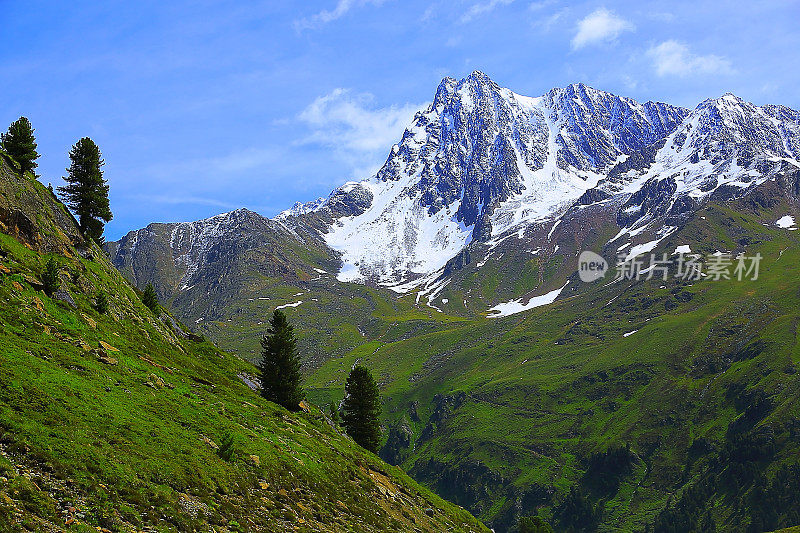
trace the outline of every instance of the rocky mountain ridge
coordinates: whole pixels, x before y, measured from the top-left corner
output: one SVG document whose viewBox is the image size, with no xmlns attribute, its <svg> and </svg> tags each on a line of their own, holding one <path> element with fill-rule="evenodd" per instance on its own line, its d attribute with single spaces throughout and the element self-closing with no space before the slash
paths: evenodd
<svg viewBox="0 0 800 533">
<path fill-rule="evenodd" d="M 778 172 L 799 165 L 800 113 L 782 106 L 756 106 L 730 94 L 704 101 L 694 111 L 662 103 L 638 102 L 578 84 L 552 90 L 538 98 L 524 97 L 498 85 L 478 71 L 459 82 L 449 77 L 442 81 L 429 108 L 418 113 L 377 174 L 366 181 L 349 183 L 333 192 L 329 200 L 307 205 L 295 216 L 283 216 L 285 220 L 299 219 L 301 224 L 322 214 L 328 219 L 321 230 L 328 245 L 342 254 L 343 264 L 340 281 L 372 281 L 409 290 L 431 275 L 442 275 L 446 263 L 472 242 L 486 242 L 546 220 L 555 225 L 574 202 L 586 205 L 616 196 L 624 198 L 617 218 L 621 226 L 633 229 L 659 220 L 665 232 L 668 219 L 695 209 L 715 193 L 717 198 L 733 198 Z M 338 204 L 355 207 L 341 212 Z"/>
<path fill-rule="evenodd" d="M 460 81 L 445 77 L 429 107 L 418 112 L 377 173 L 366 181 L 345 183 L 326 197 L 287 210 L 270 220 L 242 209 L 198 222 L 147 226 L 108 246 L 115 264 L 138 285 L 152 281 L 166 298 L 202 286 L 199 296 L 215 298 L 213 289 L 240 275 L 230 258 L 248 254 L 254 268 L 296 282 L 321 270 L 336 275 L 337 280 L 387 286 L 399 292 L 437 293 L 455 269 L 471 264 L 477 269 L 493 256 L 497 245 L 520 246 L 546 257 L 566 250 L 560 244 L 589 216 L 603 218 L 605 227 L 616 225 L 612 241 L 595 245 L 636 248 L 663 239 L 709 199 L 736 199 L 766 180 L 800 167 L 800 112 L 779 105 L 756 106 L 730 94 L 704 101 L 693 110 L 662 103 L 641 103 L 579 84 L 554 89 L 536 99 L 516 94 L 477 71 Z M 303 248 L 314 253 L 301 259 Z M 287 258 L 280 248 L 291 250 Z"/>
</svg>

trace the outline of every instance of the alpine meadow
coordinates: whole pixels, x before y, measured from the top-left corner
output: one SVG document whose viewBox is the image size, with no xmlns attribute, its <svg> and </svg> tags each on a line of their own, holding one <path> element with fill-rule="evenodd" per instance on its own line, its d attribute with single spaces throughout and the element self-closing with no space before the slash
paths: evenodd
<svg viewBox="0 0 800 533">
<path fill-rule="evenodd" d="M 76 5 L 10 3 L 0 62 L 5 74 L 0 161 L 0 530 L 12 532 L 629 532 L 800 532 L 800 102 L 796 94 L 800 11 L 792 3 L 581 3 L 466 0 L 454 3 L 322 0 L 307 3 Z"/>
</svg>

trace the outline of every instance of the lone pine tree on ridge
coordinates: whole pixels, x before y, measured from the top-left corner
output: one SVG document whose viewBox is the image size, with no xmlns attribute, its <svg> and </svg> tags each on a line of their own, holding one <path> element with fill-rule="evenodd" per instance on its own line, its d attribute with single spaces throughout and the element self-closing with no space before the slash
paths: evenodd
<svg viewBox="0 0 800 533">
<path fill-rule="evenodd" d="M 34 135 L 34 130 L 28 118 L 22 116 L 11 124 L 8 129 L 7 133 L 0 134 L 0 141 L 4 150 L 20 165 L 20 177 L 27 172 L 33 172 L 38 165 L 36 162 L 39 156 Z"/>
<path fill-rule="evenodd" d="M 381 440 L 380 415 L 382 410 L 379 390 L 370 371 L 365 366 L 357 365 L 351 371 L 347 379 L 345 387 L 345 397 L 343 402 L 341 419 L 348 435 L 352 437 L 356 443 L 373 453 L 377 453 Z"/>
<path fill-rule="evenodd" d="M 102 243 L 102 239 L 104 224 L 113 218 L 110 208 L 108 195 L 109 187 L 103 176 L 103 172 L 101 168 L 104 164 L 99 148 L 90 138 L 84 137 L 75 144 L 70 151 L 69 155 L 71 162 L 67 175 L 64 179 L 68 184 L 57 189 L 73 212 L 77 216 L 80 228 L 86 237 Z"/>
<path fill-rule="evenodd" d="M 300 402 L 305 398 L 302 388 L 302 378 L 300 372 L 300 364 L 297 352 L 297 343 L 294 333 L 294 329 L 283 312 L 276 309 L 270 320 L 270 326 L 261 341 L 262 351 L 262 358 L 259 366 L 261 375 L 262 396 L 266 399 L 276 403 L 290 410 L 298 410 Z"/>
</svg>

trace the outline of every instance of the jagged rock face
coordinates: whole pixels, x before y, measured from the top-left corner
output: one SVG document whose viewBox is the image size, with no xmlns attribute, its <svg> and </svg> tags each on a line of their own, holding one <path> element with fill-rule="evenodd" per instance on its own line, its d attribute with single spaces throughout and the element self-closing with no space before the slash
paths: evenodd
<svg viewBox="0 0 800 533">
<path fill-rule="evenodd" d="M 340 217 L 355 216 L 363 214 L 371 205 L 374 197 L 371 191 L 360 184 L 350 184 L 352 185 L 335 190 L 326 201 L 325 206 L 325 210 L 329 212 L 331 216 L 338 218 Z"/>
<path fill-rule="evenodd" d="M 27 182 L 32 179 L 29 175 L 20 176 L 8 157 L 0 154 L 0 231 L 14 237 L 34 250 L 45 253 L 70 253 L 69 249 L 74 245 L 81 253 L 89 248 L 78 228 L 76 221 L 65 207 L 55 199 L 52 192 L 30 188 Z M 51 226 L 43 225 L 40 219 L 43 212 L 56 223 Z"/>
<path fill-rule="evenodd" d="M 470 241 L 485 241 L 521 220 L 552 215 L 566 200 L 575 199 L 595 184 L 600 174 L 623 157 L 636 152 L 674 131 L 690 111 L 658 102 L 642 104 L 578 84 L 554 90 L 539 98 L 524 97 L 498 85 L 481 72 L 475 72 L 460 82 L 446 77 L 439 86 L 431 106 L 418 113 L 398 144 L 394 145 L 386 162 L 372 179 L 333 193 L 331 200 L 367 188 L 374 198 L 364 213 L 348 214 L 332 222 L 326 239 L 331 246 L 342 252 L 345 265 L 341 280 L 373 279 L 384 284 L 403 281 L 437 270 Z M 324 211 L 326 203 L 316 209 Z"/>
<path fill-rule="evenodd" d="M 630 99 L 593 89 L 582 84 L 576 84 L 563 89 L 554 89 L 546 96 L 547 106 L 551 111 L 551 121 L 560 126 L 556 139 L 559 149 L 558 156 L 559 168 L 566 169 L 572 167 L 579 170 L 601 171 L 616 163 L 621 156 L 635 153 L 670 134 L 682 121 L 689 114 L 689 110 L 667 104 L 650 102 L 640 104 Z"/>
<path fill-rule="evenodd" d="M 607 178 L 598 185 L 597 190 L 610 194 L 628 191 L 633 193 L 622 207 L 616 220 L 624 228 L 636 228 L 659 221 L 675 227 L 707 199 L 728 200 L 744 195 L 757 185 L 786 172 L 789 165 L 796 168 L 800 150 L 800 113 L 781 106 L 755 106 L 729 93 L 719 98 L 704 101 L 666 138 L 638 152 L 610 170 Z"/>
<path fill-rule="evenodd" d="M 705 101 L 698 106 L 695 113 L 695 120 L 685 125 L 675 135 L 676 144 L 680 144 L 682 153 L 691 149 L 694 159 L 704 159 L 716 164 L 735 158 L 738 167 L 749 168 L 755 163 L 755 159 L 764 159 L 772 157 L 800 157 L 800 113 L 781 106 L 770 106 L 758 107 L 731 94 L 727 94 L 720 98 Z"/>
<path fill-rule="evenodd" d="M 240 209 L 202 220 L 188 223 L 152 224 L 143 229 L 130 232 L 119 241 L 106 246 L 115 266 L 140 288 L 149 283 L 153 284 L 160 298 L 168 299 L 197 287 L 196 292 L 219 299 L 233 297 L 238 290 L 237 284 L 252 270 L 268 276 L 276 276 L 292 279 L 297 276 L 297 259 L 292 250 L 298 247 L 321 251 L 333 269 L 339 263 L 333 252 L 327 249 L 318 235 L 311 233 L 302 234 L 289 228 L 280 221 L 273 221 L 246 209 Z"/>
<path fill-rule="evenodd" d="M 230 237 L 246 242 L 251 231 L 262 231 L 297 243 L 310 242 L 332 257 L 341 256 L 343 266 L 337 278 L 342 281 L 373 282 L 402 290 L 463 268 L 472 257 L 461 252 L 472 243 L 490 243 L 512 233 L 525 234 L 527 228 L 546 225 L 554 230 L 558 221 L 574 212 L 573 208 L 604 202 L 618 211 L 610 218 L 632 235 L 660 234 L 681 224 L 708 199 L 729 199 L 741 196 L 765 180 L 800 166 L 800 112 L 781 106 L 755 106 L 729 94 L 701 103 L 694 111 L 662 103 L 641 103 L 579 84 L 554 89 L 539 98 L 524 97 L 498 85 L 481 72 L 475 72 L 460 81 L 445 77 L 428 107 L 418 112 L 375 176 L 337 188 L 327 198 L 293 206 L 270 223 L 229 217 Z M 218 251 L 203 235 L 212 220 L 160 229 L 157 224 L 125 239 L 136 239 L 139 245 L 121 243 L 120 262 L 149 277 L 150 267 L 124 255 L 148 247 L 148 231 L 156 233 L 158 242 L 170 241 L 164 262 L 174 287 L 191 284 L 192 269 L 203 270 Z M 537 247 L 547 248 L 552 231 L 545 231 Z M 558 231 L 572 226 L 565 222 Z"/>
<path fill-rule="evenodd" d="M 674 194 L 677 186 L 673 177 L 661 180 L 650 180 L 640 189 L 630 196 L 619 211 L 617 217 L 618 226 L 625 227 L 631 226 L 633 222 L 640 219 L 644 213 L 656 213 L 659 208 L 663 209 L 667 205 Z"/>
<path fill-rule="evenodd" d="M 405 134 L 375 178 L 382 182 L 396 182 L 413 177 L 413 181 L 404 193 L 418 199 L 420 205 L 427 208 L 431 216 L 446 207 L 458 202 L 455 219 L 467 226 L 474 226 L 486 207 L 507 200 L 511 194 L 522 192 L 522 168 L 533 170 L 542 168 L 547 158 L 546 147 L 548 132 L 542 111 L 528 99 L 501 88 L 482 74 L 476 73 L 461 82 L 448 77 L 440 84 L 433 103 L 426 111 L 417 114 L 412 125 Z"/>
</svg>

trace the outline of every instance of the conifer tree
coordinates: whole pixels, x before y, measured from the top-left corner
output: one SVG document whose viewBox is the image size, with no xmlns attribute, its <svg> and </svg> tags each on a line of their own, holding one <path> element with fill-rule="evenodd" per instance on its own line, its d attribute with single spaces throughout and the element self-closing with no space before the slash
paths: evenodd
<svg viewBox="0 0 800 533">
<path fill-rule="evenodd" d="M 24 175 L 25 172 L 32 172 L 39 165 L 35 162 L 39 155 L 36 150 L 37 146 L 34 135 L 34 130 L 29 120 L 25 117 L 21 117 L 11 124 L 6 134 L 0 134 L 0 139 L 4 150 L 20 165 L 20 175 Z"/>
<path fill-rule="evenodd" d="M 371 373 L 366 367 L 358 365 L 352 369 L 347 379 L 345 387 L 345 396 L 343 404 L 342 422 L 348 435 L 352 437 L 358 445 L 376 454 L 379 447 L 381 435 L 380 425 L 381 403 L 380 393 Z"/>
<path fill-rule="evenodd" d="M 290 410 L 299 410 L 299 404 L 304 397 L 300 367 L 293 327 L 288 321 L 285 314 L 279 310 L 274 310 L 267 333 L 261 340 L 262 352 L 262 359 L 260 365 L 262 396 L 266 399 L 279 404 Z"/>
<path fill-rule="evenodd" d="M 43 291 L 50 297 L 58 290 L 60 286 L 59 272 L 60 270 L 58 265 L 52 257 L 46 263 L 42 276 Z"/>
<path fill-rule="evenodd" d="M 228 462 L 234 461 L 238 453 L 238 438 L 237 434 L 231 431 L 227 431 L 223 436 L 217 451 L 219 457 Z"/>
<path fill-rule="evenodd" d="M 90 138 L 84 137 L 75 144 L 70 151 L 69 155 L 71 162 L 68 172 L 68 176 L 64 178 L 68 185 L 58 188 L 66 203 L 77 217 L 81 231 L 89 238 L 101 242 L 105 222 L 110 221 L 113 216 L 110 210 L 108 194 L 110 189 L 103 175 L 102 166 L 104 165 L 99 148 Z"/>
<path fill-rule="evenodd" d="M 335 401 L 331 401 L 329 407 L 329 412 L 331 419 L 335 424 L 339 424 L 340 422 L 339 410 Z"/>
<path fill-rule="evenodd" d="M 142 301 L 152 312 L 157 314 L 160 307 L 157 296 L 152 284 L 148 283 L 146 287 L 142 297 Z"/>
<path fill-rule="evenodd" d="M 97 293 L 94 307 L 96 311 L 100 314 L 104 314 L 108 312 L 109 302 L 105 292 L 101 290 Z"/>
</svg>

